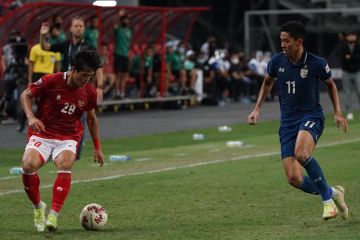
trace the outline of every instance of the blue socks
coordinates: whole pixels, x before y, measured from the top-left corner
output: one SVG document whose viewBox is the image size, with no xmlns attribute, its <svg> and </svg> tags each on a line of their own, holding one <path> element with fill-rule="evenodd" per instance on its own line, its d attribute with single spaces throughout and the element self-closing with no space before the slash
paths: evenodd
<svg viewBox="0 0 360 240">
<path fill-rule="evenodd" d="M 304 181 L 300 187 L 303 191 L 311 193 L 318 192 L 321 196 L 323 201 L 326 201 L 331 199 L 332 191 L 330 187 L 328 185 L 326 181 L 320 166 L 314 158 L 310 156 L 304 163 L 303 161 L 303 166 L 305 169 L 309 177 L 304 177 Z M 312 188 L 310 185 L 310 179 L 313 183 L 313 184 Z M 316 191 L 314 187 L 316 187 L 318 191 Z"/>
<path fill-rule="evenodd" d="M 304 176 L 302 184 L 299 187 L 299 189 L 307 193 L 313 194 L 315 195 L 319 195 L 320 193 L 319 189 L 318 189 L 314 183 L 308 176 Z"/>
</svg>

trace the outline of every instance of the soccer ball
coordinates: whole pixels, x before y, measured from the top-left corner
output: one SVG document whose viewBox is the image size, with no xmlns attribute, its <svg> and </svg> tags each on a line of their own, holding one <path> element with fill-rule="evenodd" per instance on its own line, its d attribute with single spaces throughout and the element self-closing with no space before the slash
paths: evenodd
<svg viewBox="0 0 360 240">
<path fill-rule="evenodd" d="M 82 210 L 80 214 L 80 223 L 83 228 L 87 230 L 100 230 L 104 228 L 107 222 L 108 216 L 106 211 L 103 207 L 98 204 L 94 203 L 85 206 Z"/>
</svg>

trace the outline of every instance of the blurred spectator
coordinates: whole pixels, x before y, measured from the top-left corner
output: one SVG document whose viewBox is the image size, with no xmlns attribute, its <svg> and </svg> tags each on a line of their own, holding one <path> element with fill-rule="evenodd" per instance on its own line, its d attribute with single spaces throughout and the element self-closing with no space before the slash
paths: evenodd
<svg viewBox="0 0 360 240">
<path fill-rule="evenodd" d="M 216 46 L 216 40 L 215 36 L 211 35 L 209 35 L 205 43 L 203 43 L 200 49 L 200 53 L 204 58 L 205 59 L 204 62 L 209 60 L 213 55 L 214 57 Z"/>
<path fill-rule="evenodd" d="M 207 105 L 217 105 L 218 103 L 216 96 L 216 91 L 215 72 L 214 70 L 207 61 L 204 63 L 198 64 L 202 67 L 203 73 L 203 86 L 204 84 L 203 91 L 205 96 L 202 100 L 202 104 Z"/>
<path fill-rule="evenodd" d="M 342 61 L 341 60 L 342 72 L 342 82 L 344 95 L 345 109 L 347 113 L 347 120 L 354 120 L 351 92 L 353 88 L 356 93 L 359 104 L 360 102 L 360 46 L 358 42 L 358 38 L 355 32 L 348 32 L 345 38 L 346 40 L 343 45 L 341 49 L 341 53 L 340 57 Z"/>
<path fill-rule="evenodd" d="M 15 123 L 15 119 L 20 119 L 24 118 L 23 112 L 19 110 L 19 95 L 26 85 L 27 80 L 26 75 L 26 67 L 27 61 L 26 57 L 27 53 L 27 44 L 25 39 L 21 37 L 20 32 L 14 29 L 9 35 L 8 43 L 3 47 L 3 52 L 1 61 L 2 69 L 5 69 L 4 78 L 4 94 L 2 97 L 3 107 L 2 111 L 6 118 L 6 119 L 2 121 L 2 124 L 6 124 Z"/>
<path fill-rule="evenodd" d="M 65 38 L 65 40 L 61 40 L 60 33 L 60 29 L 57 27 L 53 25 L 54 26 L 51 26 L 49 31 L 50 35 L 49 33 L 49 39 L 48 41 L 50 44 L 54 44 L 62 42 L 66 40 Z"/>
<path fill-rule="evenodd" d="M 270 59 L 271 55 L 269 52 L 265 54 L 261 51 L 256 51 L 255 56 L 249 61 L 248 65 L 248 69 L 245 74 L 245 75 L 249 77 L 257 83 L 256 90 L 256 94 L 255 92 L 256 96 L 258 93 L 266 72 L 267 65 Z M 267 100 L 275 101 L 276 87 L 274 86 L 271 91 L 270 100 L 268 97 Z"/>
<path fill-rule="evenodd" d="M 216 97 L 220 106 L 223 106 L 228 99 L 229 101 L 230 78 L 228 74 L 228 72 L 230 65 L 228 61 L 226 60 L 227 50 L 225 49 L 218 49 L 217 51 L 216 49 L 214 56 L 210 58 L 209 63 L 215 74 L 216 92 Z"/>
<path fill-rule="evenodd" d="M 129 51 L 132 33 L 129 26 L 130 22 L 129 16 L 124 9 L 121 9 L 118 14 L 118 22 L 114 26 L 115 43 L 114 62 L 114 68 L 116 76 L 116 99 L 120 99 L 125 97 L 125 93 L 126 81 L 128 76 L 129 68 Z"/>
<path fill-rule="evenodd" d="M 61 68 L 60 64 L 61 58 L 60 54 L 58 51 L 57 53 L 49 51 L 43 50 L 41 48 L 40 43 L 38 43 L 31 48 L 29 57 L 28 74 L 28 84 L 35 82 L 43 76 L 47 74 L 50 74 L 55 72 L 59 72 Z"/>
<path fill-rule="evenodd" d="M 168 90 L 169 92 L 170 93 L 174 95 L 178 95 L 181 91 L 180 87 L 183 87 L 186 80 L 183 79 L 186 78 L 182 63 L 180 58 L 179 53 L 177 50 L 170 46 L 167 47 L 166 48 L 166 56 L 167 68 L 168 78 L 173 77 L 174 81 L 173 80 L 174 84 L 167 83 L 169 84 Z"/>
<path fill-rule="evenodd" d="M 236 101 L 240 100 L 241 103 L 248 104 L 252 102 L 251 97 L 251 90 L 253 87 L 253 83 L 250 78 L 244 75 L 240 61 L 240 58 L 239 53 L 231 53 L 229 59 L 230 60 L 229 75 L 231 79 L 231 97 Z"/>
<path fill-rule="evenodd" d="M 130 73 L 131 77 L 135 78 L 136 82 L 137 89 L 144 89 L 145 91 L 145 97 L 155 97 L 157 93 L 156 82 L 156 81 L 153 76 L 153 50 L 151 47 L 147 47 L 145 50 L 143 55 L 135 55 L 132 60 L 131 63 Z"/>
<path fill-rule="evenodd" d="M 104 81 L 103 79 L 104 89 L 104 98 L 113 98 L 113 92 L 115 84 L 115 76 L 113 66 L 113 55 L 109 50 L 107 42 L 102 44 L 101 54 L 101 58 L 103 65 Z"/>
<path fill-rule="evenodd" d="M 185 45 L 185 42 L 181 41 L 180 41 L 179 42 L 176 48 L 178 52 L 178 54 L 182 63 L 184 63 L 186 59 L 186 54 L 189 49 L 186 43 Z"/>
<path fill-rule="evenodd" d="M 84 35 L 84 39 L 89 43 L 96 49 L 98 48 L 98 37 L 99 33 L 98 30 L 99 20 L 97 16 L 96 15 L 92 15 L 90 19 L 90 23 L 88 27 L 86 29 Z"/>
<path fill-rule="evenodd" d="M 55 44 L 63 42 L 68 39 L 67 38 L 63 30 L 62 25 L 63 21 L 62 17 L 58 15 L 54 15 L 52 19 L 52 24 L 50 28 L 50 36 L 49 43 L 51 44 Z"/>
<path fill-rule="evenodd" d="M 183 87 L 182 87 L 184 90 L 183 94 L 188 94 L 193 95 L 196 93 L 195 90 L 195 86 L 197 78 L 196 61 L 195 51 L 189 50 L 186 53 L 186 59 L 184 62 L 184 68 L 186 72 L 186 76 L 185 80 L 189 80 L 185 82 Z"/>
<path fill-rule="evenodd" d="M 160 83 L 161 65 L 161 46 L 153 43 L 152 44 L 151 42 L 150 47 L 152 50 L 153 58 L 152 56 L 153 62 L 153 70 L 152 68 L 153 81 L 155 81 L 155 85 L 157 90 L 160 89 Z M 166 75 L 165 80 L 165 89 L 167 89 L 168 84 L 168 80 Z"/>
</svg>

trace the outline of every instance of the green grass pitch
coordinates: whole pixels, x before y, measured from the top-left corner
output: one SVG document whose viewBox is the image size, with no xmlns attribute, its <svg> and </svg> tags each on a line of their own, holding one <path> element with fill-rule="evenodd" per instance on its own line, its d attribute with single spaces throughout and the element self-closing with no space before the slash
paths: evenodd
<svg viewBox="0 0 360 240">
<path fill-rule="evenodd" d="M 21 175 L 11 176 L 8 169 L 15 166 L 20 166 L 23 149 L 7 150 L 0 150 L 0 239 L 156 239 L 163 240 L 228 239 L 301 240 L 360 239 L 360 182 L 359 178 L 360 142 L 360 121 L 351 122 L 348 133 L 344 134 L 334 126 L 332 118 L 328 116 L 325 130 L 314 153 L 315 157 L 320 163 L 330 184 L 340 184 L 346 187 L 346 199 L 350 207 L 351 217 L 346 222 L 339 217 L 328 221 L 322 220 L 322 203 L 320 197 L 307 194 L 293 188 L 286 182 L 279 153 L 280 148 L 277 133 L 278 121 L 262 122 L 254 128 L 245 124 L 231 126 L 233 131 L 225 133 L 218 132 L 217 128 L 201 129 L 153 135 L 102 140 L 106 163 L 101 169 L 92 160 L 92 144 L 87 142 L 83 158 L 74 164 L 73 173 L 73 183 L 72 188 L 59 219 L 58 231 L 54 233 L 36 233 L 33 227 L 33 213 L 31 205 L 22 188 Z M 79 223 L 79 213 L 86 204 L 93 202 L 103 205 L 108 210 L 109 220 L 105 230 L 97 232 L 89 232 L 82 229 Z M 52 186 L 56 174 L 56 169 L 51 161 L 39 171 L 41 180 L 41 192 L 43 200 L 50 206 Z M 109 162 L 109 156 L 113 154 L 130 154 L 133 160 L 126 162 Z M 242 148 L 228 148 L 225 141 L 243 140 L 248 146 Z M 196 141 L 192 140 L 192 133 L 205 133 L 205 141 Z"/>
</svg>

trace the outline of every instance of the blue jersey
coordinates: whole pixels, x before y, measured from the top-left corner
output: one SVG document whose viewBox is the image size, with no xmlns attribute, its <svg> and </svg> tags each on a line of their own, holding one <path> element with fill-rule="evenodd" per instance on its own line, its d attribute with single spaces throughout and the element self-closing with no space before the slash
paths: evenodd
<svg viewBox="0 0 360 240">
<path fill-rule="evenodd" d="M 317 56 L 311 53 L 305 52 L 297 65 L 290 63 L 286 55 L 280 53 L 274 56 L 269 63 L 267 68 L 267 72 L 269 76 L 277 79 L 276 83 L 279 90 L 279 96 L 281 115 L 281 122 L 284 124 L 299 120 L 301 118 L 308 115 L 315 117 L 324 118 L 323 112 L 320 103 L 320 81 L 325 81 L 331 77 L 331 71 L 327 63 L 324 59 Z"/>
</svg>

